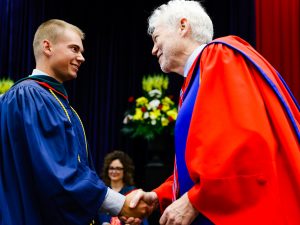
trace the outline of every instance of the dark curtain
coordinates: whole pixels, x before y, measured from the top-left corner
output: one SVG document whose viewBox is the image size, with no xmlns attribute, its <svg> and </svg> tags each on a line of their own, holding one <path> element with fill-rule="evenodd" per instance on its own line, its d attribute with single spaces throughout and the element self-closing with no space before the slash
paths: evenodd
<svg viewBox="0 0 300 225">
<path fill-rule="evenodd" d="M 290 88 L 297 100 L 300 101 L 300 68 L 299 64 L 300 60 L 300 5 L 299 0 L 291 0 L 287 1 L 275 0 L 256 0 L 256 29 L 257 37 L 256 35 L 257 48 L 275 68 L 282 76 Z"/>
<path fill-rule="evenodd" d="M 32 53 L 32 44 L 34 32 L 36 28 L 39 24 L 43 17 L 43 1 L 38 1 L 34 2 L 35 8 L 31 7 L 34 1 L 30 0 L 26 1 L 18 0 L 0 0 L 0 35 L 1 33 L 0 42 L 0 77 L 10 77 L 15 80 L 16 80 L 27 75 L 30 70 L 34 67 L 34 61 Z"/>
<path fill-rule="evenodd" d="M 161 0 L 143 1 L 113 2 L 100 2 L 96 5 L 96 1 L 44 0 L 0 0 L 0 77 L 8 76 L 15 81 L 30 74 L 35 65 L 33 56 L 32 43 L 34 33 L 40 23 L 51 18 L 63 19 L 80 27 L 87 34 L 84 42 L 86 62 L 82 66 L 75 81 L 71 81 L 66 83 L 71 105 L 75 108 L 83 121 L 96 170 L 100 172 L 105 154 L 115 149 L 120 149 L 128 153 L 134 160 L 136 167 L 136 177 L 137 185 L 142 187 L 145 182 L 144 167 L 148 157 L 145 151 L 146 142 L 142 140 L 132 140 L 119 133 L 122 126 L 123 115 L 127 107 L 127 100 L 129 96 L 138 96 L 142 94 L 141 81 L 143 75 L 161 72 L 156 58 L 151 55 L 152 41 L 147 34 L 147 18 L 153 9 L 166 1 Z M 214 22 L 215 30 L 215 37 L 233 34 L 241 36 L 254 45 L 253 6 L 253 0 L 242 1 L 234 0 L 219 1 L 215 0 L 201 1 Z M 182 81 L 181 76 L 170 74 L 170 85 L 169 93 L 173 95 L 176 102 Z M 175 151 L 170 148 L 167 152 L 172 160 Z"/>
<path fill-rule="evenodd" d="M 244 39 L 252 45 L 255 46 L 255 30 L 254 21 L 255 23 L 254 0 L 227 0 L 223 1 L 211 0 L 207 0 L 202 2 L 203 3 L 214 24 L 214 28 L 215 38 L 228 35 L 236 35 Z"/>
</svg>

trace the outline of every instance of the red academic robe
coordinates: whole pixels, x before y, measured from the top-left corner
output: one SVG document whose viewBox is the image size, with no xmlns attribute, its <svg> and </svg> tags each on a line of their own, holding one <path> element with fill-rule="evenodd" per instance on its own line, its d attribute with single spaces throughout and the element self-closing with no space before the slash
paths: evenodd
<svg viewBox="0 0 300 225">
<path fill-rule="evenodd" d="M 181 155 L 176 154 L 176 158 L 184 157 L 188 173 L 194 184 L 188 191 L 188 197 L 194 207 L 216 225 L 258 224 L 271 225 L 295 225 L 300 223 L 300 164 L 299 141 L 299 124 L 300 118 L 298 106 L 275 69 L 258 53 L 247 43 L 238 37 L 230 36 L 217 39 L 205 47 L 201 54 L 199 67 L 200 71 L 200 85 L 196 96 L 186 141 L 185 153 Z M 162 210 L 171 203 L 172 195 L 173 175 L 168 180 L 155 190 L 158 195 Z"/>
</svg>

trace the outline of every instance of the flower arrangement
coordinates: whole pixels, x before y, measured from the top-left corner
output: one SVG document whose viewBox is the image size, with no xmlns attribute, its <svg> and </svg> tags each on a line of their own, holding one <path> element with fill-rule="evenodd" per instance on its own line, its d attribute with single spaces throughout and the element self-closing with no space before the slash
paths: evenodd
<svg viewBox="0 0 300 225">
<path fill-rule="evenodd" d="M 137 99 L 131 96 L 128 100 L 130 107 L 125 113 L 125 117 L 123 121 L 123 127 L 121 131 L 126 134 L 133 138 L 137 137 L 141 137 L 149 140 L 153 140 L 156 136 L 160 135 L 165 132 L 166 133 L 173 134 L 174 127 L 178 112 L 177 110 L 177 106 L 172 99 L 172 96 L 166 96 L 165 93 L 168 87 L 169 82 L 168 77 L 161 74 L 156 74 L 152 75 L 144 76 L 142 80 L 142 88 L 145 95 L 137 98 Z"/>
<path fill-rule="evenodd" d="M 5 92 L 9 90 L 14 83 L 13 80 L 12 80 L 8 78 L 4 78 L 0 79 L 0 95 L 4 94 Z"/>
</svg>

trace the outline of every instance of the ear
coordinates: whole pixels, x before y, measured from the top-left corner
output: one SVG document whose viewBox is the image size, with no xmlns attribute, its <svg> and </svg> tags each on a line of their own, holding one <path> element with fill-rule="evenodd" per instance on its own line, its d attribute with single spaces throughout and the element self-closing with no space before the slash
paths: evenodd
<svg viewBox="0 0 300 225">
<path fill-rule="evenodd" d="M 180 21 L 180 27 L 179 29 L 182 36 L 185 36 L 190 33 L 190 29 L 191 29 L 190 25 L 187 19 L 185 18 L 181 18 Z"/>
<path fill-rule="evenodd" d="M 44 54 L 49 55 L 53 54 L 52 53 L 52 45 L 50 41 L 46 39 L 44 40 L 43 41 L 43 50 Z"/>
</svg>

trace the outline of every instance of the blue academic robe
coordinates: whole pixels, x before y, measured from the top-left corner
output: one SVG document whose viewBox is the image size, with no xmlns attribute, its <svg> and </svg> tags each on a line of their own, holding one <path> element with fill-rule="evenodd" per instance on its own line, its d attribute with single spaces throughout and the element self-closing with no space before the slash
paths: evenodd
<svg viewBox="0 0 300 225">
<path fill-rule="evenodd" d="M 77 113 L 71 108 L 67 99 L 65 90 L 62 85 L 52 78 L 43 76 L 35 76 L 17 83 L 0 100 L 0 127 L 1 131 L 0 160 L 0 224 L 10 225 L 73 224 L 83 225 L 88 224 L 95 218 L 103 202 L 107 192 L 107 188 L 92 168 L 83 127 Z"/>
</svg>

